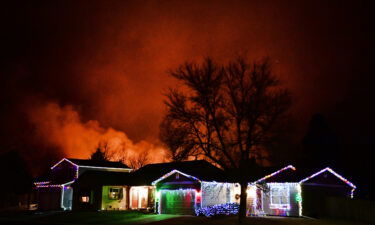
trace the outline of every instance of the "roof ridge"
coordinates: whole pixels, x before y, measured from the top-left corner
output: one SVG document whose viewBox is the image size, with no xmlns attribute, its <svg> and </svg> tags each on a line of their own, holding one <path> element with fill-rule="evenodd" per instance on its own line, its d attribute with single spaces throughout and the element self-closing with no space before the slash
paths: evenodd
<svg viewBox="0 0 375 225">
<path fill-rule="evenodd" d="M 158 163 L 150 163 L 146 165 L 151 165 L 164 164 L 179 163 L 195 162 L 203 161 L 209 163 L 209 162 L 203 159 L 199 159 L 201 160 L 193 160 L 177 161 L 164 162 Z"/>
</svg>

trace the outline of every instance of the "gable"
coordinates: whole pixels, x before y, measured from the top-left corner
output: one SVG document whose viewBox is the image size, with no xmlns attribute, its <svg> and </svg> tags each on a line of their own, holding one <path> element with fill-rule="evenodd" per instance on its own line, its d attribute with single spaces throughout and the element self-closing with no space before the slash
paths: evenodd
<svg viewBox="0 0 375 225">
<path fill-rule="evenodd" d="M 278 170 L 268 174 L 253 182 L 253 184 L 257 183 L 266 182 L 266 183 L 273 182 L 296 182 L 295 179 L 295 173 L 296 169 L 294 166 L 290 165 L 287 166 L 282 168 Z"/>
<path fill-rule="evenodd" d="M 174 170 L 166 174 L 152 183 L 154 186 L 155 184 L 157 189 L 184 189 L 189 188 L 200 189 L 200 180 L 195 177 L 192 176 L 181 172 L 177 170 Z"/>
<path fill-rule="evenodd" d="M 63 159 L 57 163 L 52 167 L 51 168 L 51 176 L 50 178 L 53 183 L 64 183 L 69 182 L 73 180 L 78 178 L 78 166 L 75 164 L 69 161 L 70 160 Z"/>
<path fill-rule="evenodd" d="M 301 183 L 305 183 L 305 184 L 309 183 L 314 184 L 312 183 L 320 184 L 318 183 L 327 184 L 345 184 L 353 188 L 355 188 L 357 187 L 348 180 L 337 173 L 331 169 L 332 168 L 327 167 L 308 177 L 307 177 L 299 182 Z"/>
</svg>

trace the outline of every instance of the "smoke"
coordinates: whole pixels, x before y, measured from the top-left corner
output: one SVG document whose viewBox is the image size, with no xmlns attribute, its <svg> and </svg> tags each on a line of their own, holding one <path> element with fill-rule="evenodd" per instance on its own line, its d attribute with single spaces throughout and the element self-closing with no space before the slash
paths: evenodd
<svg viewBox="0 0 375 225">
<path fill-rule="evenodd" d="M 361 20 L 362 5 L 353 2 L 291 1 L 288 5 L 283 1 L 167 1 L 119 1 L 115 0 L 99 1 L 32 1 L 26 4 L 15 4 L 15 10 L 3 10 L 10 19 L 3 19 L 10 24 L 4 28 L 5 48 L 1 52 L 6 60 L 1 68 L 7 76 L 0 76 L 1 93 L 0 142 L 4 149 L 12 148 L 16 144 L 23 142 L 18 148 L 25 152 L 26 157 L 33 156 L 40 159 L 65 156 L 85 158 L 96 149 L 99 143 L 108 141 L 112 149 L 120 149 L 124 146 L 131 152 L 149 150 L 158 161 L 164 153 L 159 146 L 158 136 L 159 124 L 164 113 L 163 90 L 176 84 L 167 76 L 167 71 L 176 67 L 185 61 L 195 61 L 209 55 L 220 61 L 226 61 L 239 52 L 248 51 L 250 60 L 268 56 L 275 62 L 275 72 L 294 95 L 293 109 L 299 117 L 300 131 L 314 112 L 345 112 L 347 95 L 358 105 L 356 96 L 372 88 L 362 88 L 363 82 L 358 82 L 355 88 L 347 89 L 353 84 L 351 76 L 359 71 L 356 65 L 361 65 L 362 52 L 370 36 L 362 32 L 364 26 Z M 36 97 L 38 104 L 28 105 L 29 96 Z M 353 107 L 352 118 L 357 118 L 358 107 Z M 346 113 L 342 115 L 342 125 L 347 123 Z M 362 106 L 372 105 L 368 97 L 369 104 L 364 100 Z"/>
<path fill-rule="evenodd" d="M 105 144 L 112 160 L 119 160 L 128 157 L 133 157 L 145 152 L 149 152 L 149 162 L 156 162 L 164 160 L 165 150 L 146 141 L 142 141 L 135 143 L 127 137 L 126 133 L 110 128 L 103 128 L 98 121 L 94 120 L 83 122 L 78 112 L 70 105 L 62 107 L 56 103 L 51 102 L 49 103 L 41 104 L 33 107 L 29 112 L 29 117 L 30 121 L 35 127 L 35 136 L 40 140 L 44 140 L 44 146 L 51 148 L 56 148 L 62 150 L 67 157 L 82 158 L 89 158 L 99 145 Z"/>
</svg>

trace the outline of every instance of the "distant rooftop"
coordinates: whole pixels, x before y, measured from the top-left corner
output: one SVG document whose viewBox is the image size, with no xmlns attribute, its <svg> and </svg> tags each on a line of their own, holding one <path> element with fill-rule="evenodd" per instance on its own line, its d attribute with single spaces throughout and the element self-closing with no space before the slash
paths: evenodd
<svg viewBox="0 0 375 225">
<path fill-rule="evenodd" d="M 79 166 L 83 166 L 100 167 L 114 168 L 125 169 L 131 169 L 131 168 L 121 162 L 105 161 L 94 160 L 88 159 L 82 159 L 66 158 L 70 161 Z"/>
</svg>

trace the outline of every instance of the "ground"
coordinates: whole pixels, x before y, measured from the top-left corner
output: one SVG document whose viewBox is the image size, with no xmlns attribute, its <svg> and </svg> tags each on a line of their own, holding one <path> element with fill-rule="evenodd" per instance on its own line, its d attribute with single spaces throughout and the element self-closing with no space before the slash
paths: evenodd
<svg viewBox="0 0 375 225">
<path fill-rule="evenodd" d="M 46 213 L 24 212 L 4 212 L 0 213 L 0 225 L 62 225 L 133 225 L 141 224 L 156 225 L 192 225 L 196 224 L 213 225 L 235 225 L 237 221 L 237 217 L 230 217 L 210 218 L 189 216 L 144 214 L 143 212 L 131 211 L 124 212 L 118 211 L 114 211 L 112 212 L 50 212 Z M 246 224 L 251 225 L 366 225 L 363 223 L 353 222 L 349 221 L 329 220 L 322 220 L 306 218 L 293 218 L 271 217 L 265 217 L 261 218 L 246 218 Z"/>
</svg>

